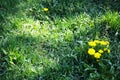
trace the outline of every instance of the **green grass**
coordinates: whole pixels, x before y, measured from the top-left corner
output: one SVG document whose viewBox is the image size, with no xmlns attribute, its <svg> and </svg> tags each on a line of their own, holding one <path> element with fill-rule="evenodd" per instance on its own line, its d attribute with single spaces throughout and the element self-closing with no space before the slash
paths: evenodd
<svg viewBox="0 0 120 80">
<path fill-rule="evenodd" d="M 58 0 L 9 0 L 3 1 L 5 0 L 0 0 L 0 80 L 120 80 L 120 50 L 120 11 L 120 0 L 108 0 L 104 1 L 92 0 L 64 0 L 66 1 Z M 111 53 L 105 55 L 101 58 L 99 62 L 98 62 L 90 56 L 89 56 L 87 52 L 88 48 L 88 42 L 96 39 L 101 40 L 106 40 L 110 42 L 110 47 Z M 48 12 L 43 11 L 43 8 L 49 8 Z"/>
</svg>

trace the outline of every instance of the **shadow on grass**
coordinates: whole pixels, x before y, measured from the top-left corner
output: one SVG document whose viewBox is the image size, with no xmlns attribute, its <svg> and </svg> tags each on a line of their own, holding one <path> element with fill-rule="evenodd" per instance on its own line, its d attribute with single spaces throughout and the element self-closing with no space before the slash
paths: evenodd
<svg viewBox="0 0 120 80">
<path fill-rule="evenodd" d="M 9 10 L 10 9 L 15 7 L 21 0 L 5 0 L 7 1 L 1 0 L 0 3 L 0 8 Z"/>
<path fill-rule="evenodd" d="M 99 6 L 107 9 L 107 8 L 111 10 L 112 11 L 120 11 L 120 0 L 105 0 L 107 1 L 102 0 L 98 1 L 99 0 L 93 0 L 91 1 L 97 5 L 99 5 Z"/>
<path fill-rule="evenodd" d="M 62 43 L 60 43 L 56 46 L 60 46 L 56 50 L 55 47 L 50 47 L 47 43 L 43 43 L 44 47 L 44 48 L 47 52 L 51 53 L 46 55 L 52 58 L 56 58 L 59 59 L 58 64 L 58 65 L 54 67 L 50 67 L 50 66 L 43 63 L 43 64 L 47 66 L 42 70 L 44 70 L 42 74 L 40 74 L 39 79 L 50 80 L 56 80 L 54 79 L 63 80 L 63 79 L 70 80 L 70 79 L 75 80 L 79 79 L 82 80 L 86 80 L 87 77 L 89 77 L 89 73 L 93 71 L 95 71 L 95 69 L 89 70 L 87 74 L 84 70 L 86 67 L 81 62 L 81 60 L 83 56 L 79 56 L 84 53 L 79 53 L 82 52 L 78 50 L 78 53 L 75 49 L 76 46 L 74 42 L 68 42 L 66 45 Z M 47 7 L 49 8 L 49 12 L 45 15 L 47 15 L 52 19 L 54 19 L 56 17 L 62 17 L 60 18 L 67 17 L 77 15 L 78 15 L 85 12 L 86 13 L 87 13 L 92 16 L 90 17 L 94 17 L 98 16 L 98 12 L 100 14 L 102 14 L 108 9 L 115 11 L 119 11 L 119 3 L 117 1 L 119 0 L 111 0 L 110 2 L 106 1 L 107 2 L 103 1 L 88 0 L 82 1 L 84 0 L 68 0 L 64 1 L 58 0 L 42 0 L 40 1 L 43 7 Z M 29 36 L 26 37 L 26 35 L 24 36 L 15 36 L 13 35 L 12 37 L 8 38 L 7 39 L 4 43 L 3 41 L 2 47 L 1 45 L 0 48 L 4 48 L 5 50 L 10 49 L 8 50 L 15 51 L 13 50 L 20 52 L 22 47 L 23 51 L 22 53 L 21 51 L 23 57 L 28 55 L 29 54 L 34 53 L 34 50 L 38 48 L 32 46 L 39 45 L 39 43 L 38 40 L 36 38 Z M 0 70 L 1 73 L 5 73 L 4 72 L 10 65 L 11 67 L 10 58 L 11 57 L 3 53 L 2 49 L 0 57 L 1 56 L 6 58 L 1 58 L 1 65 L 3 65 L 4 66 L 1 68 L 4 70 Z M 24 61 L 21 60 L 25 58 L 18 59 L 14 59 L 12 56 L 11 58 L 13 58 L 13 63 L 20 67 Z M 29 77 L 28 75 L 23 73 L 23 76 L 20 71 L 22 70 L 17 69 L 19 74 L 21 74 L 18 79 L 20 79 L 22 75 L 23 80 L 24 78 L 29 79 L 32 74 L 34 77 L 34 73 L 29 74 Z M 39 17 L 39 10 L 42 8 L 38 9 L 40 8 L 33 10 L 33 13 L 38 15 L 31 15 L 33 16 L 37 19 L 42 19 Z M 36 60 L 34 59 L 37 63 L 39 66 L 39 57 L 37 57 Z M 109 75 L 111 76 L 107 79 L 111 79 L 112 74 Z M 2 21 L 5 17 L 1 16 Z M 79 47 L 77 43 L 78 48 L 82 46 L 80 44 Z M 12 73 L 14 73 L 14 69 L 13 67 Z M 7 77 L 6 74 L 2 77 Z M 14 7 L 15 5 L 15 3 L 11 3 L 13 4 Z M 6 68 L 4 65 L 3 64 L 7 65 L 6 66 Z M 39 49 L 37 50 L 41 50 L 43 49 Z M 37 75 L 39 75 L 39 71 L 38 73 Z M 4 14 L 4 10 L 3 13 L 1 14 Z M 102 25 L 102 22 L 101 24 L 98 25 Z M 53 52 L 51 51 L 52 49 L 53 51 Z M 12 76 L 11 74 L 10 78 Z M 23 54 L 26 53 L 28 54 Z M 50 54 L 53 53 L 55 54 Z M 90 67 L 93 68 L 95 67 Z M 116 7 L 117 5 L 118 7 Z M 39 47 L 41 46 L 37 46 Z M 53 64 L 52 66 L 54 66 Z M 15 73 L 17 74 L 17 72 Z M 35 77 L 36 78 L 36 74 Z M 19 76 L 15 76 L 17 77 Z M 84 56 L 85 58 L 85 55 Z M 9 60 L 6 60 L 7 59 Z"/>
<path fill-rule="evenodd" d="M 20 0 L 5 0 L 7 1 L 1 0 L 0 3 L 0 21 L 2 21 L 6 18 L 7 14 L 14 13 L 12 12 L 17 12 L 16 9 L 16 4 L 17 6 L 20 2 Z"/>
<path fill-rule="evenodd" d="M 10 20 L 7 18 L 12 16 L 10 15 L 13 14 L 14 15 L 19 9 L 18 10 L 16 6 L 23 2 L 25 0 L 0 0 L 0 36 L 2 36 L 6 28 L 5 29 L 5 24 L 9 23 L 10 25 Z"/>
<path fill-rule="evenodd" d="M 86 13 L 90 15 L 91 17 L 95 17 L 101 14 L 103 14 L 108 10 L 115 11 L 119 11 L 120 9 L 120 1 L 118 0 L 108 0 L 104 1 L 100 0 L 102 1 L 92 0 L 83 0 L 85 1 L 81 0 L 68 0 L 64 1 L 58 0 L 47 0 L 49 1 L 45 0 L 42 0 L 40 1 L 41 5 L 40 5 L 42 8 L 47 7 L 49 10 L 47 14 L 51 19 L 54 19 L 54 17 L 64 17 L 78 15 L 82 13 Z M 41 11 L 39 14 L 40 8 L 36 8 L 38 9 L 33 9 L 33 14 L 37 14 L 38 15 L 34 15 L 37 19 L 41 19 L 40 18 Z"/>
</svg>

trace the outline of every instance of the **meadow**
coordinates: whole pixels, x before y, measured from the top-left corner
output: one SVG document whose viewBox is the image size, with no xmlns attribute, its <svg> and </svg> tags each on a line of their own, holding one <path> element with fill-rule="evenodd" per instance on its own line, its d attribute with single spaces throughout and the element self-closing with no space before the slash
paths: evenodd
<svg viewBox="0 0 120 80">
<path fill-rule="evenodd" d="M 0 0 L 0 80 L 120 80 L 120 0 Z"/>
</svg>

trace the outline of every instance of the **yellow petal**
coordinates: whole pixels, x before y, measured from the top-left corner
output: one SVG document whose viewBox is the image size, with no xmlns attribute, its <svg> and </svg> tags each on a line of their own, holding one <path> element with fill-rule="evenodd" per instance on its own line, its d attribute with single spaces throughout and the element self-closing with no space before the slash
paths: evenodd
<svg viewBox="0 0 120 80">
<path fill-rule="evenodd" d="M 92 48 L 91 47 L 88 51 L 89 56 L 90 55 L 94 55 L 95 54 L 95 50 Z"/>
<path fill-rule="evenodd" d="M 101 57 L 101 54 L 97 52 L 97 53 L 94 54 L 94 57 L 98 59 L 99 58 Z"/>
</svg>

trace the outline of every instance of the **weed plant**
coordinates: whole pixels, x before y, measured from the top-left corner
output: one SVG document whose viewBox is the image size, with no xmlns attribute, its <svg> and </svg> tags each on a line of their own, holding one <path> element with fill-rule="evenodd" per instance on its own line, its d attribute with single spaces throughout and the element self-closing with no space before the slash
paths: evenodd
<svg viewBox="0 0 120 80">
<path fill-rule="evenodd" d="M 120 80 L 120 34 L 120 0 L 0 0 L 0 80 Z"/>
</svg>

